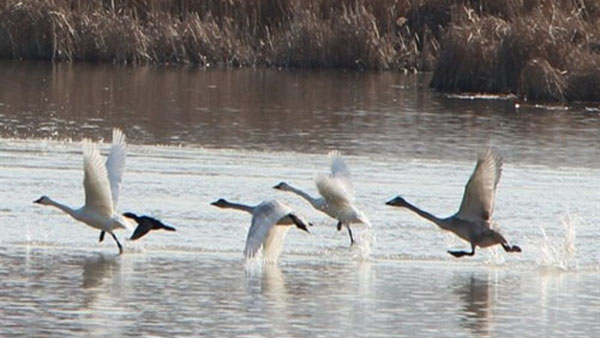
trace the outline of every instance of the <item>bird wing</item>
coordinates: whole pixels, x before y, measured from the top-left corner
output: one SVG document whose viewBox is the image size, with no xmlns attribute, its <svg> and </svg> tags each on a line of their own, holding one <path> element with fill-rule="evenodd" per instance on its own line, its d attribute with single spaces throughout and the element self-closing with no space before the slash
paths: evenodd
<svg viewBox="0 0 600 338">
<path fill-rule="evenodd" d="M 288 230 L 292 227 L 288 226 L 273 226 L 269 232 L 267 236 L 263 245 L 263 257 L 265 261 L 270 262 L 276 262 L 280 255 L 283 250 L 283 247 Z"/>
<path fill-rule="evenodd" d="M 134 232 L 130 238 L 130 240 L 135 240 L 140 238 L 147 234 L 151 230 L 156 230 L 163 229 L 169 231 L 175 231 L 177 230 L 173 227 L 166 225 L 159 220 L 148 216 L 142 216 L 137 219 L 138 226 L 135 228 Z"/>
<path fill-rule="evenodd" d="M 130 238 L 130 240 L 136 240 L 142 237 L 148 233 L 153 227 L 152 223 L 147 221 L 140 221 L 142 222 L 138 222 L 138 224 Z"/>
<path fill-rule="evenodd" d="M 457 217 L 466 220 L 474 222 L 479 222 L 484 221 L 484 224 L 489 224 L 491 220 L 493 211 L 496 187 L 500 179 L 502 168 L 502 158 L 490 149 L 488 148 L 479 154 L 479 158 L 473 173 L 466 185 L 463 198 Z"/>
<path fill-rule="evenodd" d="M 114 128 L 112 138 L 112 146 L 106 162 L 106 165 L 112 198 L 113 203 L 113 207 L 115 210 L 118 202 L 118 197 L 122 181 L 122 176 L 125 168 L 126 148 L 125 136 L 121 130 Z"/>
<path fill-rule="evenodd" d="M 335 179 L 342 185 L 343 185 L 347 193 L 353 198 L 354 196 L 354 190 L 351 178 L 350 172 L 344 160 L 339 152 L 334 150 L 329 153 L 331 172 L 331 178 Z"/>
<path fill-rule="evenodd" d="M 98 151 L 93 143 L 89 140 L 83 140 L 84 169 L 84 177 L 85 201 L 85 207 L 94 209 L 101 214 L 111 217 L 113 213 L 113 206 L 108 177 L 106 168 Z"/>
<path fill-rule="evenodd" d="M 351 204 L 354 199 L 354 197 L 352 193 L 348 191 L 347 186 L 338 179 L 327 175 L 319 175 L 315 178 L 315 182 L 320 195 L 326 200 L 326 203 L 337 204 L 344 204 L 346 203 Z"/>
<path fill-rule="evenodd" d="M 255 256 L 262 246 L 265 259 L 276 260 L 281 252 L 286 231 L 290 227 L 284 226 L 276 226 L 277 222 L 291 212 L 291 209 L 282 203 L 275 200 L 264 202 L 258 205 L 253 212 L 251 226 L 248 232 L 244 253 L 246 258 L 251 258 Z"/>
</svg>

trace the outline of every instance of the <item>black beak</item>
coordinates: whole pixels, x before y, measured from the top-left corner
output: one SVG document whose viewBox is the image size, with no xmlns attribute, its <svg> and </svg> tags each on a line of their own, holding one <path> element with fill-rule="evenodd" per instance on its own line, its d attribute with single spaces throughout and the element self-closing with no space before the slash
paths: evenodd
<svg viewBox="0 0 600 338">
<path fill-rule="evenodd" d="M 398 197 L 395 197 L 385 203 L 387 204 L 385 205 L 396 206 L 398 205 Z"/>
<path fill-rule="evenodd" d="M 37 204 L 41 203 L 41 202 L 43 198 L 41 197 L 36 200 L 32 202 L 35 203 L 39 203 Z"/>
</svg>

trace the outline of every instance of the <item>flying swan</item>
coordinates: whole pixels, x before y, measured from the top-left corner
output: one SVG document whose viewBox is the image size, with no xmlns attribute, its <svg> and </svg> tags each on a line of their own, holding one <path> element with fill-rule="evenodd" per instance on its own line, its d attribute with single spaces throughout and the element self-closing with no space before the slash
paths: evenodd
<svg viewBox="0 0 600 338">
<path fill-rule="evenodd" d="M 121 215 L 115 212 L 125 166 L 126 148 L 125 136 L 121 130 L 114 128 L 112 135 L 112 145 L 106 163 L 104 163 L 95 145 L 88 139 L 83 140 L 84 177 L 85 203 L 82 207 L 75 209 L 53 200 L 47 196 L 43 196 L 33 202 L 35 203 L 53 206 L 68 214 L 75 219 L 86 224 L 91 227 L 100 230 L 99 242 L 102 242 L 107 232 L 112 236 L 118 247 L 120 255 L 123 251 L 122 246 L 113 231 L 122 228 L 129 229 L 132 224 Z M 124 214 L 140 223 L 131 239 L 135 240 L 149 231 L 144 230 L 146 226 L 136 219 L 132 213 Z"/>
<path fill-rule="evenodd" d="M 371 227 L 371 224 L 366 215 L 354 206 L 355 197 L 349 170 L 339 152 L 335 151 L 331 151 L 328 155 L 330 160 L 331 175 L 318 175 L 315 180 L 318 191 L 321 197 L 315 198 L 303 191 L 290 185 L 285 182 L 281 182 L 273 187 L 276 189 L 291 192 L 303 198 L 307 201 L 316 209 L 337 220 L 337 228 L 339 232 L 344 225 L 347 228 L 351 243 L 351 246 L 355 241 L 349 224 L 357 223 L 361 223 Z"/>
<path fill-rule="evenodd" d="M 522 252 L 519 246 L 509 244 L 501 234 L 495 230 L 492 221 L 492 215 L 497 185 L 500 179 L 502 167 L 502 158 L 490 149 L 488 148 L 479 154 L 479 158 L 473 173 L 466 185 L 462 202 L 460 208 L 457 213 L 449 217 L 441 219 L 407 202 L 402 197 L 398 196 L 385 203 L 388 205 L 407 208 L 422 217 L 434 223 L 444 230 L 450 231 L 471 244 L 471 252 L 461 251 L 447 251 L 455 257 L 461 257 L 465 255 L 474 256 L 476 246 L 483 248 L 499 244 L 508 252 Z"/>
<path fill-rule="evenodd" d="M 271 200 L 265 201 L 256 206 L 252 206 L 230 202 L 224 199 L 220 199 L 210 204 L 222 208 L 226 208 L 240 210 L 252 214 L 252 219 L 250 228 L 248 232 L 244 252 L 244 256 L 248 259 L 254 258 L 262 247 L 263 259 L 267 262 L 275 263 L 282 252 L 284 240 L 290 227 L 294 225 L 300 229 L 309 232 L 307 225 L 312 225 L 305 222 L 296 215 L 290 207 L 276 200 Z"/>
</svg>

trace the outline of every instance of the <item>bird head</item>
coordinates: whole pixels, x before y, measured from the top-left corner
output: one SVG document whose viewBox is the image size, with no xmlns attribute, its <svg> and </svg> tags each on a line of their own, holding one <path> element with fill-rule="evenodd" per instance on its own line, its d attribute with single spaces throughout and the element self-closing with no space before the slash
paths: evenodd
<svg viewBox="0 0 600 338">
<path fill-rule="evenodd" d="M 211 205 L 221 208 L 224 208 L 229 204 L 225 199 L 221 198 L 216 201 L 212 202 Z"/>
<path fill-rule="evenodd" d="M 51 204 L 50 203 L 50 198 L 49 197 L 44 195 L 32 202 L 35 203 L 45 205 Z"/>
<path fill-rule="evenodd" d="M 396 197 L 386 202 L 386 205 L 401 207 L 403 207 L 407 205 L 407 203 L 404 198 L 400 196 L 396 196 Z"/>
<path fill-rule="evenodd" d="M 133 219 L 137 219 L 137 215 L 134 214 L 130 212 L 124 212 L 126 213 L 121 214 L 125 217 Z"/>
<path fill-rule="evenodd" d="M 281 182 L 279 183 L 273 187 L 274 189 L 286 191 L 287 190 L 289 190 L 290 186 L 285 182 Z"/>
</svg>

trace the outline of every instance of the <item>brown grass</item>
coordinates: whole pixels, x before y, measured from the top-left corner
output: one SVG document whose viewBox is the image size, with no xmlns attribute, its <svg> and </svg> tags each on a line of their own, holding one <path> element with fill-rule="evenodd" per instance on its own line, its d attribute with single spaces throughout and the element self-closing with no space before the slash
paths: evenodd
<svg viewBox="0 0 600 338">
<path fill-rule="evenodd" d="M 454 7 L 452 23 L 445 34 L 431 85 L 435 89 L 446 91 L 505 92 L 515 93 L 527 100 L 558 101 L 570 101 L 577 100 L 600 101 L 598 86 L 600 82 L 600 52 L 593 50 L 600 39 L 600 2 L 591 1 L 506 0 L 495 2 L 492 10 L 484 5 L 492 3 L 482 1 L 479 11 L 467 6 Z"/>
<path fill-rule="evenodd" d="M 67 0 L 4 0 L 0 5 L 0 57 L 19 59 L 46 59 L 56 61 L 97 61 L 119 63 L 197 64 L 203 66 L 260 66 L 294 68 L 339 68 L 369 70 L 434 70 L 431 86 L 439 91 L 512 92 L 531 100 L 571 101 L 576 100 L 600 101 L 600 0 L 254 0 L 113 0 L 91 1 Z"/>
<path fill-rule="evenodd" d="M 186 0 L 163 1 L 157 0 L 112 0 L 83 2 L 76 0 L 6 0 L 0 7 L 0 57 L 22 59 L 50 59 L 56 61 L 105 61 L 119 63 L 192 63 L 201 65 L 298 67 L 307 68 L 394 69 L 415 68 L 418 52 L 410 33 L 400 33 L 397 21 L 408 9 L 410 0 L 381 0 L 376 2 L 365 0 L 223 0 L 196 1 Z"/>
<path fill-rule="evenodd" d="M 561 71 L 553 67 L 549 62 L 544 59 L 534 58 L 529 61 L 521 71 L 520 87 L 519 92 L 523 95 L 532 100 L 557 101 L 564 101 L 565 97 L 566 81 Z"/>
</svg>

